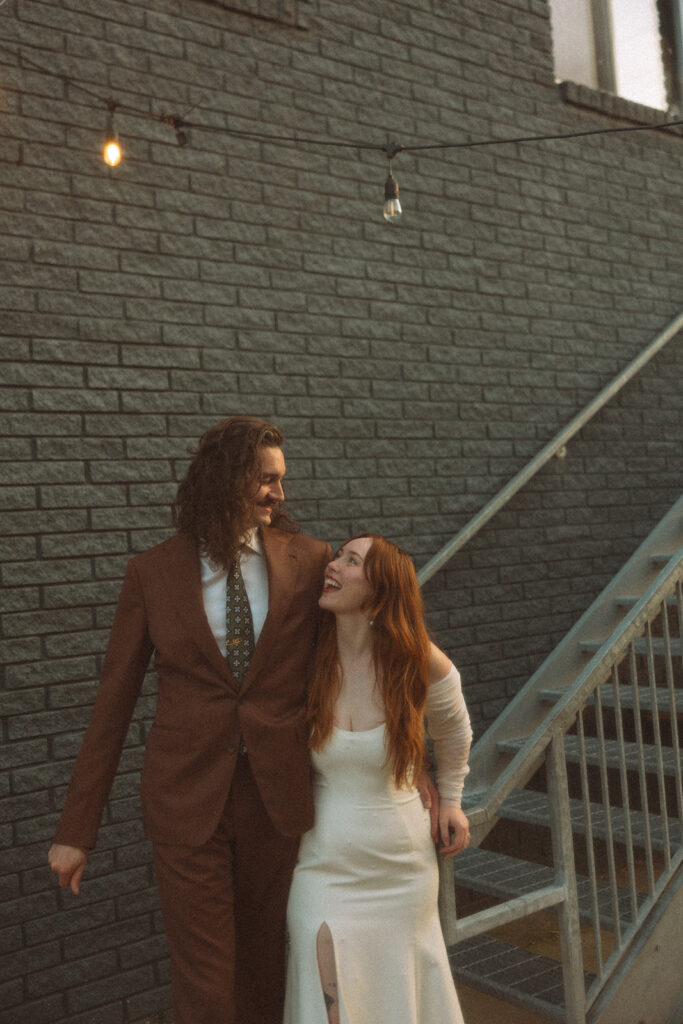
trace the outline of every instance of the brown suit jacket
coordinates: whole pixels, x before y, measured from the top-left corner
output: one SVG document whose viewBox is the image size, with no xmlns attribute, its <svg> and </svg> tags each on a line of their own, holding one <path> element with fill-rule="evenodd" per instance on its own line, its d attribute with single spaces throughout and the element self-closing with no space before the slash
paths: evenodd
<svg viewBox="0 0 683 1024">
<path fill-rule="evenodd" d="M 263 801 L 275 827 L 285 835 L 298 835 L 312 827 L 313 811 L 305 718 L 306 687 L 318 622 L 318 604 L 325 567 L 332 555 L 327 544 L 307 536 L 265 527 L 261 532 L 269 579 L 269 612 L 241 689 L 237 684 L 212 634 L 203 609 L 199 560 L 195 544 L 181 533 L 132 559 L 128 565 L 105 658 L 94 712 L 76 763 L 54 842 L 92 848 L 150 657 L 154 653 L 158 682 L 157 713 L 146 743 L 142 780 L 143 813 L 146 833 L 154 842 L 199 846 L 213 834 L 225 805 L 242 739 Z"/>
</svg>

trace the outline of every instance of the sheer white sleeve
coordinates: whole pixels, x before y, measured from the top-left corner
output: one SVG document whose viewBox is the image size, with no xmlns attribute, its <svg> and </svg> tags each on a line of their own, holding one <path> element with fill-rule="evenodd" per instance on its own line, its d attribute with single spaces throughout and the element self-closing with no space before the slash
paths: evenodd
<svg viewBox="0 0 683 1024">
<path fill-rule="evenodd" d="M 465 778 L 469 770 L 467 762 L 472 736 L 470 721 L 462 692 L 460 676 L 453 664 L 448 674 L 442 679 L 430 685 L 426 703 L 427 730 L 433 741 L 437 768 L 437 783 L 442 804 L 460 806 L 462 792 Z"/>
</svg>

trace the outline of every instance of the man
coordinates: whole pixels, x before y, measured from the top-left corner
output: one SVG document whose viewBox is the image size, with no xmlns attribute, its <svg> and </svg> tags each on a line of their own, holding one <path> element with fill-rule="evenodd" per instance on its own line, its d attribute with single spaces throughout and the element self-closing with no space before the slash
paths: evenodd
<svg viewBox="0 0 683 1024">
<path fill-rule="evenodd" d="M 49 860 L 61 883 L 77 894 L 89 851 L 93 845 L 134 708 L 152 653 L 159 682 L 157 712 L 146 746 L 142 778 L 143 811 L 146 833 L 152 841 L 164 923 L 169 941 L 175 1024 L 281 1024 L 284 991 L 286 901 L 300 835 L 312 826 L 313 812 L 305 717 L 305 690 L 318 620 L 318 599 L 331 549 L 324 543 L 299 533 L 281 509 L 285 471 L 281 432 L 274 425 L 253 417 L 231 417 L 204 433 L 173 506 L 177 535 L 129 561 L 106 655 L 96 703 L 76 764 Z"/>
</svg>

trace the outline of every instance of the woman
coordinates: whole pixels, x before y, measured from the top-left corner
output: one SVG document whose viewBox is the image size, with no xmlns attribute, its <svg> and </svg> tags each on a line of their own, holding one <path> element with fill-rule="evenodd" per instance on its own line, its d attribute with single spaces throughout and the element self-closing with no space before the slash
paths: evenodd
<svg viewBox="0 0 683 1024">
<path fill-rule="evenodd" d="M 424 717 L 434 742 L 440 794 L 439 828 L 445 857 L 455 855 L 469 843 L 468 822 L 459 805 L 472 733 L 457 672 L 450 660 L 429 641 L 424 624 L 420 592 L 410 558 L 391 542 L 375 535 L 361 535 L 346 542 L 328 566 L 320 605 L 328 614 L 323 617 L 309 705 L 316 806 L 315 827 L 304 835 L 287 908 L 290 942 L 285 1024 L 456 1024 L 462 1022 L 437 913 L 438 871 L 428 812 L 423 806 L 413 782 L 423 762 Z"/>
</svg>

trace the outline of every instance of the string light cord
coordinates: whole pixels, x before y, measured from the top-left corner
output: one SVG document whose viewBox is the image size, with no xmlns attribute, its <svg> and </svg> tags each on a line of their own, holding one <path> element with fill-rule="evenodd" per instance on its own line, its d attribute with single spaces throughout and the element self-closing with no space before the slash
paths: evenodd
<svg viewBox="0 0 683 1024">
<path fill-rule="evenodd" d="M 20 67 L 26 67 L 62 81 L 66 84 L 95 100 L 109 110 L 112 101 L 110 96 L 106 96 L 75 79 L 67 73 L 56 71 L 41 64 L 29 57 L 22 51 L 15 50 L 3 44 L 0 44 L 0 53 L 11 55 L 16 58 Z M 173 120 L 184 121 L 182 117 L 174 117 L 164 114 L 157 114 L 134 106 L 128 103 L 116 101 L 115 106 L 118 111 L 126 113 L 143 118 L 171 124 Z"/>
<path fill-rule="evenodd" d="M 116 101 L 117 111 L 167 124 L 173 128 L 179 144 L 183 145 L 187 143 L 186 130 L 191 129 L 202 132 L 251 139 L 255 141 L 295 145 L 305 145 L 367 151 L 381 151 L 391 159 L 401 152 L 422 152 L 453 149 L 461 149 L 567 140 L 585 137 L 645 131 L 664 130 L 683 126 L 683 118 L 644 125 L 630 125 L 542 135 L 513 136 L 504 138 L 408 144 L 403 145 L 370 143 L 365 140 L 346 141 L 295 135 L 271 134 L 265 132 L 214 125 L 188 119 L 187 115 L 171 115 L 143 110 L 125 102 Z M 67 74 L 45 67 L 21 52 L 0 43 L 0 52 L 12 55 L 20 64 L 61 80 L 108 108 L 112 100 Z M 198 102 L 190 110 L 202 109 Z M 389 157 L 390 146 L 394 150 Z"/>
<path fill-rule="evenodd" d="M 651 131 L 683 126 L 683 118 L 654 124 L 625 126 L 537 136 L 528 136 L 455 142 L 409 144 L 397 146 L 394 155 L 401 152 L 415 152 L 452 149 L 463 149 L 490 146 L 564 140 L 590 136 L 643 131 Z M 203 131 L 264 141 L 305 145 L 336 147 L 387 153 L 387 145 L 357 141 L 352 142 L 297 136 L 274 135 L 250 130 L 241 130 L 203 124 L 198 122 L 184 121 L 187 127 Z"/>
<path fill-rule="evenodd" d="M 654 124 L 625 126 L 609 128 L 585 130 L 576 132 L 539 136 L 528 136 L 505 139 L 493 139 L 465 142 L 451 142 L 430 144 L 408 145 L 400 147 L 405 151 L 420 151 L 444 149 L 470 148 L 503 144 L 554 141 L 584 137 L 589 136 L 652 130 L 666 129 L 683 125 L 683 118 Z"/>
<path fill-rule="evenodd" d="M 21 68 L 28 67 L 39 72 L 60 80 L 66 84 L 76 88 L 102 103 L 107 104 L 107 98 L 77 81 L 71 76 L 64 72 L 57 71 L 51 68 L 48 68 L 38 63 L 28 56 L 22 51 L 17 50 L 0 43 L 0 53 L 6 54 L 16 58 L 18 64 Z"/>
</svg>

